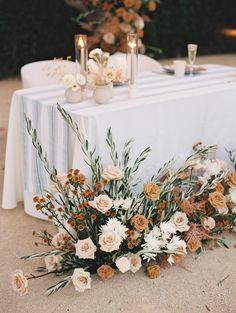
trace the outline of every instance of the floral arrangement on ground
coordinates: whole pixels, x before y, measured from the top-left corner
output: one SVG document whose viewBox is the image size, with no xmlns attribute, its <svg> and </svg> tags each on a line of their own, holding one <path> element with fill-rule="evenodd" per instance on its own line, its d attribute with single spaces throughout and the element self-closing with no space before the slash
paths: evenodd
<svg viewBox="0 0 236 313">
<path fill-rule="evenodd" d="M 145 47 L 142 41 L 144 34 L 145 23 L 150 22 L 153 14 L 155 12 L 160 1 L 158 0 L 112 0 L 114 1 L 106 0 L 101 1 L 95 0 L 65 0 L 65 2 L 79 11 L 79 15 L 74 19 L 80 26 L 83 29 L 88 33 L 89 39 L 88 43 L 90 48 L 94 48 L 99 44 L 103 50 L 112 53 L 117 51 L 126 52 L 126 37 L 127 33 L 137 33 L 139 40 L 139 46 L 141 54 L 145 52 Z M 149 47 L 153 50 L 160 52 L 160 49 Z"/>
<path fill-rule="evenodd" d="M 29 280 L 52 274 L 59 278 L 58 282 L 47 289 L 46 294 L 50 295 L 72 283 L 76 291 L 82 292 L 91 287 L 91 274 L 96 273 L 103 281 L 112 278 L 117 271 L 124 273 L 128 271 L 135 273 L 143 267 L 150 279 L 158 278 L 162 267 L 179 264 L 189 252 L 199 253 L 203 250 L 218 245 L 227 247 L 222 236 L 223 231 L 235 231 L 236 213 L 236 157 L 234 151 L 227 151 L 235 169 L 230 169 L 225 162 L 216 159 L 216 146 L 205 147 L 200 144 L 195 145 L 193 152 L 179 169 L 174 170 L 174 159 L 164 164 L 144 185 L 141 192 L 137 192 L 137 188 L 142 182 L 137 173 L 141 165 L 147 158 L 151 148 L 146 149 L 132 162 L 130 155 L 133 139 L 124 143 L 124 149 L 121 156 L 117 152 L 111 129 L 107 131 L 106 141 L 110 152 L 111 164 L 104 167 L 101 160 L 71 117 L 59 104 L 58 110 L 77 136 L 85 156 L 85 161 L 91 169 L 91 180 L 87 179 L 79 169 L 72 169 L 65 175 L 59 175 L 54 167 L 51 168 L 46 154 L 41 147 L 36 131 L 32 126 L 30 119 L 26 117 L 27 128 L 38 154 L 51 178 L 52 183 L 44 195 L 34 197 L 35 208 L 43 213 L 56 226 L 56 233 L 52 234 L 45 230 L 33 234 L 40 239 L 39 244 L 50 246 L 46 251 L 21 258 L 25 260 L 44 258 L 44 265 L 36 269 L 38 274 L 26 274 L 21 270 L 16 270 L 12 275 L 13 288 L 21 295 L 27 294 Z"/>
</svg>

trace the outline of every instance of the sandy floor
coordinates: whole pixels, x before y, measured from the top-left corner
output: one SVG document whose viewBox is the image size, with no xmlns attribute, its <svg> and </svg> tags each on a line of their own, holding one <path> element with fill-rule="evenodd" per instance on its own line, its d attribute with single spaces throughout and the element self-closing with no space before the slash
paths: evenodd
<svg viewBox="0 0 236 313">
<path fill-rule="evenodd" d="M 236 299 L 235 295 L 236 287 L 236 249 L 232 247 L 236 242 L 236 235 L 231 234 L 226 236 L 230 249 L 218 248 L 199 256 L 189 255 L 181 267 L 173 267 L 168 270 L 163 270 L 160 278 L 156 280 L 149 280 L 142 271 L 134 275 L 130 274 L 117 274 L 114 279 L 105 283 L 94 277 L 93 282 L 93 288 L 83 294 L 77 294 L 72 286 L 50 297 L 42 295 L 46 287 L 56 282 L 56 278 L 50 277 L 30 281 L 29 295 L 21 298 L 12 291 L 9 281 L 9 274 L 16 268 L 30 269 L 35 262 L 28 263 L 21 261 L 19 257 L 36 251 L 31 234 L 34 229 L 50 228 L 49 223 L 31 217 L 25 214 L 20 203 L 18 208 L 14 210 L 0 210 L 0 250 L 1 254 L 0 261 L 0 313 L 7 313 L 60 313 L 64 312 L 79 313 L 113 313 L 117 312 L 132 313 L 144 313 L 148 312 L 163 313 L 202 313 L 206 312 L 221 313 L 236 313 Z M 17 79 L 0 80 L 0 190 L 2 190 L 3 179 L 5 146 L 7 131 L 6 130 L 11 97 L 13 91 L 21 87 L 21 82 Z M 236 55 L 219 56 L 199 58 L 199 63 L 218 63 L 232 65 L 236 65 Z M 217 283 L 228 275 L 230 276 L 220 285 Z"/>
</svg>

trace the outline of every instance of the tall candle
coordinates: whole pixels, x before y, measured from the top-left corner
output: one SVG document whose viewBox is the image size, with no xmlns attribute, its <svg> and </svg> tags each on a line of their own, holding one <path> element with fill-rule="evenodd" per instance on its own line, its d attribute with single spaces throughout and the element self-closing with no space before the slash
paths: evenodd
<svg viewBox="0 0 236 313">
<path fill-rule="evenodd" d="M 130 48 L 131 58 L 130 67 L 131 65 L 130 72 L 130 83 L 133 84 L 135 83 L 135 76 L 136 66 L 135 57 L 136 59 L 135 51 L 136 43 L 134 42 L 129 42 L 128 44 Z"/>
<path fill-rule="evenodd" d="M 86 71 L 87 55 L 87 36 L 85 35 L 75 35 L 75 42 L 76 58 L 77 68 L 77 72 L 79 72 L 83 75 L 86 75 Z M 79 62 L 80 64 L 80 72 L 79 69 Z"/>
</svg>

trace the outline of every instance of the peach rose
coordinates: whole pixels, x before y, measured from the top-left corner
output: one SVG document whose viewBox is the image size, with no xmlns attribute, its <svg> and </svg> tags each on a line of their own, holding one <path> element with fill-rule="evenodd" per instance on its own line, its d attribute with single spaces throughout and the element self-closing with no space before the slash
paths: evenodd
<svg viewBox="0 0 236 313">
<path fill-rule="evenodd" d="M 223 215 L 227 214 L 229 210 L 228 207 L 224 207 L 222 208 L 218 208 L 217 211 L 220 212 L 218 213 Z"/>
<path fill-rule="evenodd" d="M 160 196 L 160 191 L 159 186 L 152 182 L 151 182 L 144 184 L 144 193 L 146 198 L 153 201 L 159 200 Z"/>
<path fill-rule="evenodd" d="M 48 271 L 49 272 L 56 270 L 60 270 L 61 268 L 61 261 L 63 260 L 62 256 L 58 255 L 50 255 L 46 256 L 44 260 L 45 262 L 46 268 Z"/>
<path fill-rule="evenodd" d="M 120 180 L 124 177 L 124 173 L 123 172 L 120 168 L 116 166 L 111 165 L 107 167 L 104 170 L 103 177 L 109 180 Z"/>
<path fill-rule="evenodd" d="M 134 254 L 130 254 L 132 255 L 129 255 L 130 265 L 130 269 L 132 273 L 134 273 L 138 271 L 141 267 L 142 266 L 141 259 L 140 257 Z"/>
<path fill-rule="evenodd" d="M 209 194 L 209 198 L 208 199 L 211 205 L 216 209 L 222 208 L 226 208 L 227 207 L 226 202 L 225 196 L 221 193 L 217 191 L 213 192 Z"/>
<path fill-rule="evenodd" d="M 121 243 L 121 239 L 119 235 L 114 231 L 109 231 L 100 235 L 99 239 L 99 243 L 101 247 L 101 250 L 107 252 L 111 252 L 119 249 Z"/>
<path fill-rule="evenodd" d="M 90 237 L 82 240 L 78 240 L 76 244 L 75 245 L 76 251 L 76 255 L 81 259 L 94 259 L 95 257 L 95 253 L 97 250 L 97 249 Z"/>
<path fill-rule="evenodd" d="M 149 226 L 148 228 L 149 220 L 143 215 L 137 214 L 131 219 L 131 223 L 137 231 L 141 232 L 145 230 L 148 230 Z"/>
<path fill-rule="evenodd" d="M 218 183 L 215 188 L 217 192 L 224 193 L 224 188 L 222 184 L 220 183 Z"/>
<path fill-rule="evenodd" d="M 111 208 L 113 204 L 112 199 L 111 199 L 106 195 L 100 195 L 96 197 L 95 197 L 93 201 L 89 201 L 88 203 L 94 208 L 103 213 L 105 213 Z"/>
<path fill-rule="evenodd" d="M 189 200 L 182 200 L 181 204 L 180 202 L 180 207 L 182 211 L 188 215 L 192 213 L 191 205 Z"/>
<path fill-rule="evenodd" d="M 76 291 L 80 292 L 84 292 L 87 289 L 91 288 L 91 280 L 90 273 L 83 270 L 85 269 L 81 268 L 76 268 L 73 273 L 72 277 L 71 277 L 73 285 L 74 285 Z"/>
<path fill-rule="evenodd" d="M 188 224 L 188 219 L 186 213 L 181 212 L 177 212 L 174 214 L 172 219 L 174 224 L 177 231 L 182 232 L 188 231 L 190 227 Z"/>
<path fill-rule="evenodd" d="M 22 270 L 18 269 L 16 270 L 15 270 L 11 276 L 12 280 L 12 284 L 13 290 L 17 292 L 22 296 L 22 295 L 26 295 L 28 292 L 28 288 L 27 290 L 28 285 L 28 281 Z"/>
<path fill-rule="evenodd" d="M 154 279 L 159 277 L 160 275 L 160 266 L 156 264 L 152 264 L 154 265 L 149 265 L 147 268 L 147 274 L 150 279 Z"/>
<path fill-rule="evenodd" d="M 103 280 L 107 280 L 113 277 L 115 272 L 113 268 L 111 266 L 107 265 L 103 264 L 105 265 L 100 266 L 97 270 L 97 273 L 99 277 Z"/>
<path fill-rule="evenodd" d="M 201 247 L 201 242 L 198 240 L 189 240 L 187 244 L 187 246 L 190 252 L 196 252 L 197 249 Z"/>
<path fill-rule="evenodd" d="M 227 176 L 226 178 L 227 184 L 231 187 L 236 187 L 236 172 L 230 171 Z"/>
</svg>

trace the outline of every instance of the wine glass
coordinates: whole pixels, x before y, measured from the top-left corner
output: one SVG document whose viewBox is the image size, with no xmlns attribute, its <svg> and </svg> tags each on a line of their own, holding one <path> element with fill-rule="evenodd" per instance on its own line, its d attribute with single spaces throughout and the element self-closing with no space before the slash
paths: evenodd
<svg viewBox="0 0 236 313">
<path fill-rule="evenodd" d="M 196 58 L 197 51 L 198 45 L 194 44 L 188 44 L 188 55 L 190 67 L 190 76 L 193 76 L 193 68 Z"/>
</svg>

